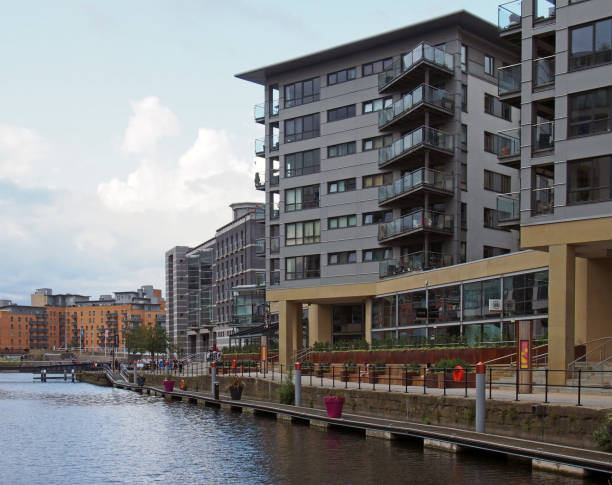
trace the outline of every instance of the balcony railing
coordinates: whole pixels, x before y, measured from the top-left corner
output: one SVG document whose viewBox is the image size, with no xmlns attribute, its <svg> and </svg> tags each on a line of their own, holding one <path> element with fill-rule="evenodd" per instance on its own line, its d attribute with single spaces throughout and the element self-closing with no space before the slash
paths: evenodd
<svg viewBox="0 0 612 485">
<path fill-rule="evenodd" d="M 409 254 L 398 260 L 390 260 L 379 262 L 379 277 L 383 278 L 411 272 L 434 269 L 452 265 L 452 259 L 451 255 L 442 253 L 429 252 L 428 257 L 425 256 L 425 252 L 422 251 Z"/>
<path fill-rule="evenodd" d="M 532 189 L 532 215 L 554 214 L 554 187 L 546 187 L 542 188 Z"/>
<path fill-rule="evenodd" d="M 256 240 L 255 253 L 257 255 L 261 255 L 265 254 L 265 239 L 261 238 L 263 239 L 260 239 Z"/>
<path fill-rule="evenodd" d="M 277 186 L 279 183 L 279 169 L 272 169 L 270 173 L 269 185 L 273 186 Z"/>
<path fill-rule="evenodd" d="M 442 232 L 453 232 L 453 216 L 441 213 L 421 209 L 387 223 L 378 224 L 378 240 L 380 241 L 394 237 L 426 229 Z"/>
<path fill-rule="evenodd" d="M 405 135 L 400 139 L 396 141 L 390 146 L 379 149 L 378 165 L 384 165 L 393 159 L 422 145 L 425 145 L 451 152 L 453 151 L 453 136 L 444 132 L 435 129 L 430 127 L 421 127 Z"/>
<path fill-rule="evenodd" d="M 274 207 L 271 207 L 270 210 L 270 217 L 271 219 L 275 219 L 279 218 L 280 212 L 280 210 L 278 206 Z"/>
<path fill-rule="evenodd" d="M 500 67 L 498 70 L 498 94 L 501 96 L 513 93 L 520 92 L 521 84 L 521 63 L 508 66 Z"/>
<path fill-rule="evenodd" d="M 265 156 L 265 140 L 263 139 L 255 139 L 255 155 L 259 157 L 261 157 Z"/>
<path fill-rule="evenodd" d="M 502 223 L 506 222 L 517 221 L 520 217 L 520 194 L 517 192 L 514 193 L 502 194 L 497 195 L 497 214 L 498 222 Z"/>
<path fill-rule="evenodd" d="M 403 55 L 399 62 L 394 62 L 392 70 L 383 72 L 379 74 L 378 81 L 379 90 L 381 90 L 389 84 L 422 62 L 427 62 L 440 67 L 450 72 L 454 71 L 454 59 L 452 55 L 447 53 L 442 49 L 430 45 L 426 43 L 421 43 L 409 52 Z"/>
<path fill-rule="evenodd" d="M 265 105 L 266 104 L 262 103 L 260 104 L 256 104 L 254 107 L 254 118 L 255 122 L 259 123 L 263 123 L 265 119 Z"/>
<path fill-rule="evenodd" d="M 532 146 L 533 152 L 544 151 L 548 151 L 554 149 L 554 121 L 550 121 L 532 125 Z"/>
<path fill-rule="evenodd" d="M 533 60 L 533 84 L 534 88 L 539 88 L 554 85 L 555 79 L 555 56 L 553 55 Z"/>
<path fill-rule="evenodd" d="M 271 135 L 270 136 L 270 149 L 271 151 L 275 151 L 279 149 L 279 134 L 278 132 Z"/>
<path fill-rule="evenodd" d="M 514 128 L 514 129 L 499 131 L 497 135 L 498 141 L 498 158 L 503 159 L 501 158 L 515 157 L 520 156 L 520 128 Z"/>
<path fill-rule="evenodd" d="M 556 15 L 556 0 L 535 0 L 534 5 L 534 22 L 546 21 L 547 20 L 554 19 Z"/>
<path fill-rule="evenodd" d="M 271 237 L 270 240 L 270 253 L 278 253 L 280 250 L 280 238 L 281 237 L 277 236 L 275 237 Z"/>
<path fill-rule="evenodd" d="M 423 187 L 427 187 L 451 193 L 453 192 L 453 178 L 452 174 L 437 171 L 425 168 L 421 168 L 405 175 L 391 184 L 379 187 L 379 204 L 386 202 L 388 200 Z"/>
<path fill-rule="evenodd" d="M 270 109 L 270 116 L 277 116 L 279 113 L 279 106 L 280 104 L 279 99 L 276 98 L 271 100 Z"/>
<path fill-rule="evenodd" d="M 255 176 L 254 182 L 256 190 L 265 190 L 265 181 L 263 180 L 262 179 L 261 175 L 258 171 Z"/>
<path fill-rule="evenodd" d="M 399 100 L 395 102 L 392 106 L 381 111 L 379 114 L 378 126 L 381 127 L 393 120 L 400 117 L 407 112 L 425 103 L 436 106 L 451 113 L 453 112 L 454 104 L 453 98 L 450 94 L 443 90 L 435 88 L 431 86 L 423 84 L 411 92 L 406 94 Z"/>
<path fill-rule="evenodd" d="M 512 29 L 521 26 L 521 6 L 522 0 L 514 0 L 498 6 L 498 29 L 501 31 Z"/>
</svg>

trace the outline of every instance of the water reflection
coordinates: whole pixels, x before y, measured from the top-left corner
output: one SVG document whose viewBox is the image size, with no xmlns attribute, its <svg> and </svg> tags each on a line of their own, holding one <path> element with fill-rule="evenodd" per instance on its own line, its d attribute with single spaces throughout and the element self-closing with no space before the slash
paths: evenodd
<svg viewBox="0 0 612 485">
<path fill-rule="evenodd" d="M 535 472 L 522 462 L 508 464 L 505 458 L 482 454 L 455 455 L 423 449 L 417 442 L 393 442 L 364 438 L 361 434 L 330 430 L 326 431 L 267 418 L 184 404 L 116 389 L 60 382 L 34 383 L 28 374 L 0 374 L 0 415 L 2 419 L 3 452 L 0 456 L 2 483 L 13 484 L 169 483 L 246 484 L 290 484 L 451 483 L 455 484 L 496 483 L 580 484 L 582 480 Z"/>
</svg>

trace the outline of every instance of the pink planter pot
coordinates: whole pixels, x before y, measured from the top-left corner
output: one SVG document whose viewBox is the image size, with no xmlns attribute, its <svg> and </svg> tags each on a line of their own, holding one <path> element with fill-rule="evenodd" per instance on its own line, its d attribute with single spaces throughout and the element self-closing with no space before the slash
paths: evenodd
<svg viewBox="0 0 612 485">
<path fill-rule="evenodd" d="M 341 418 L 343 405 L 346 398 L 340 397 L 328 397 L 323 398 L 325 403 L 328 417 L 333 418 Z"/>
<path fill-rule="evenodd" d="M 174 387 L 175 381 L 171 380 L 164 380 L 163 382 L 164 388 L 166 392 L 172 392 Z"/>
</svg>

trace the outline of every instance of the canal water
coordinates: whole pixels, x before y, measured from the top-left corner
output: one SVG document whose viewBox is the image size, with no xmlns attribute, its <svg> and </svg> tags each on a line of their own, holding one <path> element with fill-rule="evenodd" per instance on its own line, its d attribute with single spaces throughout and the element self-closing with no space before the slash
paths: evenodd
<svg viewBox="0 0 612 485">
<path fill-rule="evenodd" d="M 206 484 L 382 484 L 404 483 L 427 484 L 580 484 L 594 482 L 533 471 L 527 463 L 481 453 L 456 455 L 423 449 L 418 443 L 366 439 L 360 434 L 318 430 L 273 419 L 218 410 L 142 395 L 129 391 L 61 381 L 44 383 L 34 382 L 30 374 L 0 374 L 0 484 L 107 484 L 118 483 L 141 484 L 159 483 Z"/>
</svg>

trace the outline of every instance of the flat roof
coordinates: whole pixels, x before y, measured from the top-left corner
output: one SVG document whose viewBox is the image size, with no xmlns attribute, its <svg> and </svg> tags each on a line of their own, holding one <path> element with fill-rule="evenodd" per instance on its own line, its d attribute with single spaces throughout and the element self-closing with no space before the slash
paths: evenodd
<svg viewBox="0 0 612 485">
<path fill-rule="evenodd" d="M 281 73 L 343 57 L 391 43 L 396 42 L 408 37 L 414 37 L 425 31 L 439 30 L 454 26 L 459 26 L 470 32 L 490 41 L 512 50 L 512 46 L 500 38 L 497 25 L 489 22 L 465 10 L 461 10 L 452 13 L 373 36 L 351 42 L 286 61 L 270 65 L 235 75 L 237 78 L 264 85 L 267 79 Z"/>
</svg>

